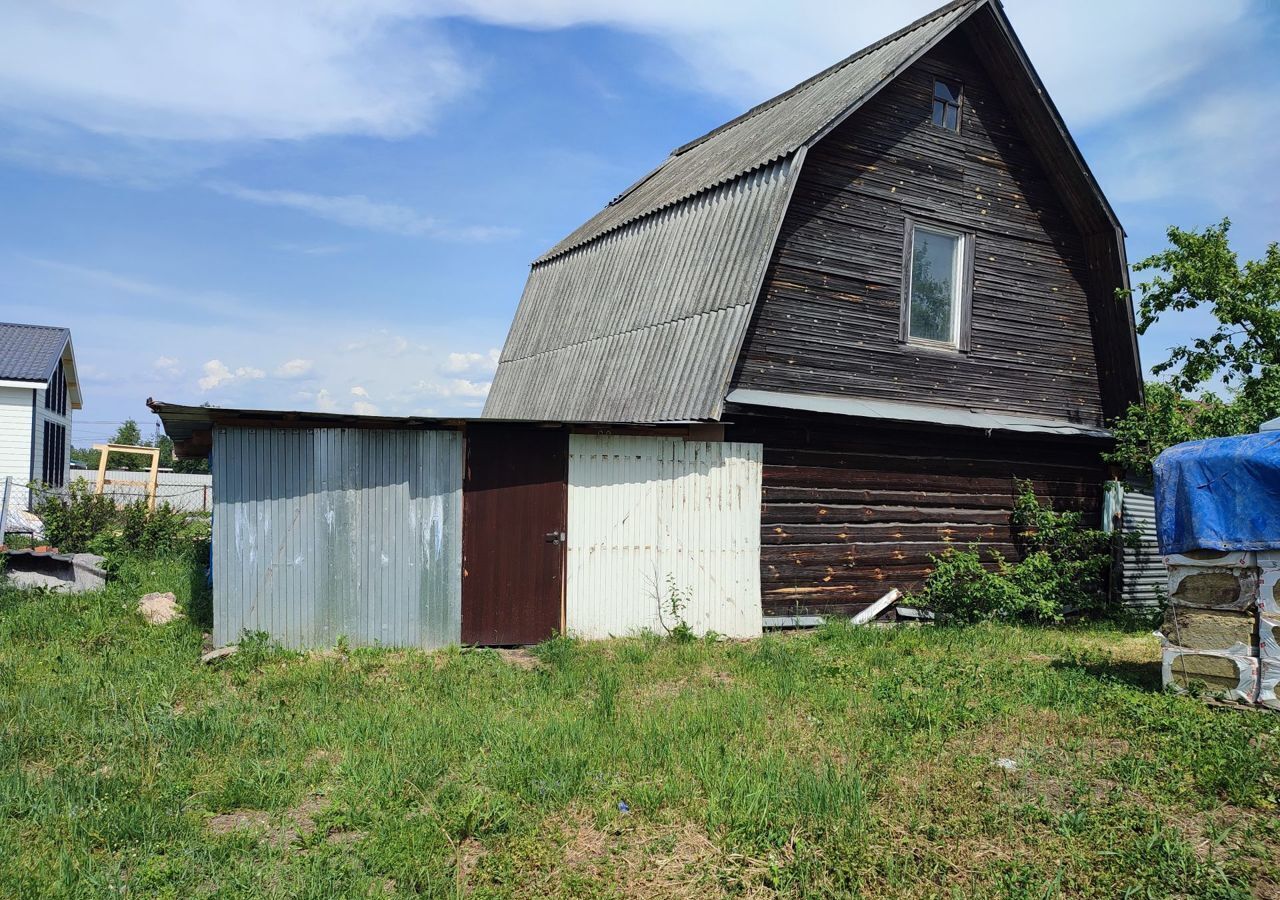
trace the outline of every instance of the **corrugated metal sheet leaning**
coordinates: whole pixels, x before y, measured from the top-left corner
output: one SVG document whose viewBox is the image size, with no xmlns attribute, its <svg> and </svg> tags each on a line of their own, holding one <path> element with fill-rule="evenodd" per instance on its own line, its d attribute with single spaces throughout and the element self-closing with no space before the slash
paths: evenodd
<svg viewBox="0 0 1280 900">
<path fill-rule="evenodd" d="M 376 644 L 433 648 L 458 642 L 460 632 L 462 437 L 457 431 L 324 428 L 304 429 L 219 427 L 214 430 L 213 475 L 217 488 L 213 524 L 214 640 L 219 646 L 239 639 L 244 632 L 264 631 L 286 647 L 332 647 L 342 636 L 355 646 Z"/>
<path fill-rule="evenodd" d="M 569 462 L 566 627 L 571 634 L 599 638 L 674 627 L 682 620 L 699 635 L 711 631 L 730 637 L 752 637 L 761 633 L 759 546 L 762 447 L 758 444 L 696 442 L 676 438 L 570 435 Z M 668 603 L 674 591 L 678 596 L 678 616 L 659 608 Z"/>
<path fill-rule="evenodd" d="M 1117 587 L 1120 604 L 1129 609 L 1157 609 L 1163 605 L 1168 593 L 1168 572 L 1158 548 L 1154 502 L 1151 493 L 1125 488 L 1121 502 L 1120 527 L 1125 539 L 1120 542 L 1117 558 Z"/>
</svg>

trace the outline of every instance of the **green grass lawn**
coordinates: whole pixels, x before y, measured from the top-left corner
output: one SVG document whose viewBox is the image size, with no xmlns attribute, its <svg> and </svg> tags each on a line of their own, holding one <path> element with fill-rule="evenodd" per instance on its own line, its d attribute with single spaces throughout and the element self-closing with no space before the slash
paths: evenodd
<svg viewBox="0 0 1280 900">
<path fill-rule="evenodd" d="M 1160 692 L 1155 639 L 1114 628 L 828 629 L 749 642 L 677 644 L 647 637 L 592 644 L 555 639 L 521 659 L 491 651 L 278 653 L 254 643 L 219 667 L 199 666 L 200 619 L 149 627 L 131 609 L 144 590 L 173 589 L 197 611 L 208 604 L 183 564 L 130 562 L 107 591 L 78 597 L 0 591 L 0 896 L 320 897 L 383 896 L 1056 896 L 1280 897 L 1280 716 L 1220 709 Z"/>
</svg>

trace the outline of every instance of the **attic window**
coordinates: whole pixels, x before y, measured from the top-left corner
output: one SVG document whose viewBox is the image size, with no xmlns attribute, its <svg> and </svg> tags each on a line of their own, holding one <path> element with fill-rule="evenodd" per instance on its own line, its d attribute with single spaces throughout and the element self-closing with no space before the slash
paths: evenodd
<svg viewBox="0 0 1280 900">
<path fill-rule="evenodd" d="M 906 224 L 900 339 L 905 343 L 964 351 L 969 350 L 968 325 L 971 286 L 973 235 L 943 227 L 919 224 L 908 217 Z"/>
<path fill-rule="evenodd" d="M 958 83 L 936 80 L 934 85 L 932 119 L 934 125 L 958 132 L 962 90 L 962 86 Z"/>
</svg>

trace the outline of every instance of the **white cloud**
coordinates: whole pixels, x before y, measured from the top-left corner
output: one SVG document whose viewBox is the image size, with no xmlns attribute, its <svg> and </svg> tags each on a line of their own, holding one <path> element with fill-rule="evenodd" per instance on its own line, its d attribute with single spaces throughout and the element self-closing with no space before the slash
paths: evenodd
<svg viewBox="0 0 1280 900">
<path fill-rule="evenodd" d="M 449 354 L 440 368 L 442 372 L 450 374 L 475 373 L 490 373 L 495 372 L 502 352 L 496 348 L 492 348 L 487 353 L 467 352 L 453 352 Z"/>
<path fill-rule="evenodd" d="M 358 415 L 369 415 L 371 416 L 379 414 L 379 408 L 375 404 L 365 401 L 355 401 L 352 405 L 352 411 Z"/>
<path fill-rule="evenodd" d="M 313 361 L 308 359 L 294 358 L 283 363 L 276 368 L 275 373 L 277 377 L 289 379 L 301 378 L 311 374 L 313 367 Z"/>
<path fill-rule="evenodd" d="M 325 135 L 358 134 L 394 137 L 419 132 L 428 126 L 441 105 L 459 96 L 474 83 L 473 70 L 423 21 L 421 4 L 408 0 L 368 0 L 358 3 L 258 2 L 254 0 L 221 0 L 215 3 L 175 3 L 162 0 L 107 3 L 6 3 L 0 35 L 0 105 L 25 115 L 69 123 L 87 131 L 133 138 L 210 141 L 305 138 Z"/>
<path fill-rule="evenodd" d="M 205 374 L 198 382 L 199 387 L 205 391 L 210 391 L 233 379 L 234 375 L 223 362 L 216 359 L 206 361 L 202 368 Z"/>
<path fill-rule="evenodd" d="M 236 380 L 253 380 L 265 378 L 265 372 L 259 368 L 247 366 L 239 367 L 233 371 L 219 359 L 212 359 L 203 364 L 202 369 L 205 375 L 197 381 L 199 387 L 205 391 L 210 391 Z"/>
<path fill-rule="evenodd" d="M 291 190 L 262 190 L 229 183 L 215 183 L 208 186 L 219 193 L 258 204 L 287 208 L 351 227 L 404 236 L 467 241 L 485 241 L 509 236 L 515 233 L 513 229 L 496 226 L 456 226 L 396 203 L 374 201 L 362 195 L 327 195 Z"/>
<path fill-rule="evenodd" d="M 162 374 L 169 377 L 178 377 L 183 374 L 183 370 L 178 359 L 171 357 L 162 355 L 154 360 L 153 365 L 153 369 Z"/>
<path fill-rule="evenodd" d="M 329 412 L 336 411 L 337 405 L 328 389 L 322 389 L 315 396 L 316 410 L 323 412 Z"/>
<path fill-rule="evenodd" d="M 352 387 L 350 390 L 351 396 L 362 397 L 366 398 L 369 397 L 368 391 L 362 386 L 357 385 Z"/>
<path fill-rule="evenodd" d="M 485 381 L 474 381 L 466 379 L 451 379 L 442 383 L 419 382 L 415 387 L 418 392 L 428 395 L 445 398 L 464 399 L 482 399 L 486 397 L 491 387 L 491 382 Z"/>
</svg>

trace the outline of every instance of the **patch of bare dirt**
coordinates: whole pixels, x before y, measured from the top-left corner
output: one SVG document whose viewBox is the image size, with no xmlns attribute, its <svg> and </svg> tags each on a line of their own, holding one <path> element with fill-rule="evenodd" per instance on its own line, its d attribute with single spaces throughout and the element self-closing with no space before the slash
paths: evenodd
<svg viewBox="0 0 1280 900">
<path fill-rule="evenodd" d="M 558 837 L 561 861 L 548 875 L 552 877 L 568 874 L 606 884 L 624 898 L 697 898 L 729 896 L 765 896 L 760 880 L 766 868 L 759 862 L 723 852 L 698 825 L 687 822 L 661 823 L 633 817 L 620 818 L 602 828 L 588 811 L 575 808 L 547 820 L 547 830 Z"/>
<path fill-rule="evenodd" d="M 240 831 L 262 832 L 261 840 L 268 845 L 280 849 L 289 848 L 316 830 L 315 819 L 328 805 L 322 794 L 313 794 L 277 817 L 264 810 L 242 810 L 216 815 L 206 822 L 206 830 L 215 835 L 224 835 Z"/>
<path fill-rule="evenodd" d="M 272 822 L 270 813 L 260 810 L 239 810 L 234 812 L 219 814 L 212 817 L 205 824 L 206 830 L 215 835 L 224 835 L 239 831 L 246 830 L 258 831 L 266 828 Z"/>
<path fill-rule="evenodd" d="M 500 648 L 495 651 L 503 661 L 520 669 L 529 670 L 536 669 L 539 665 L 539 659 L 530 651 L 523 648 Z"/>
</svg>

